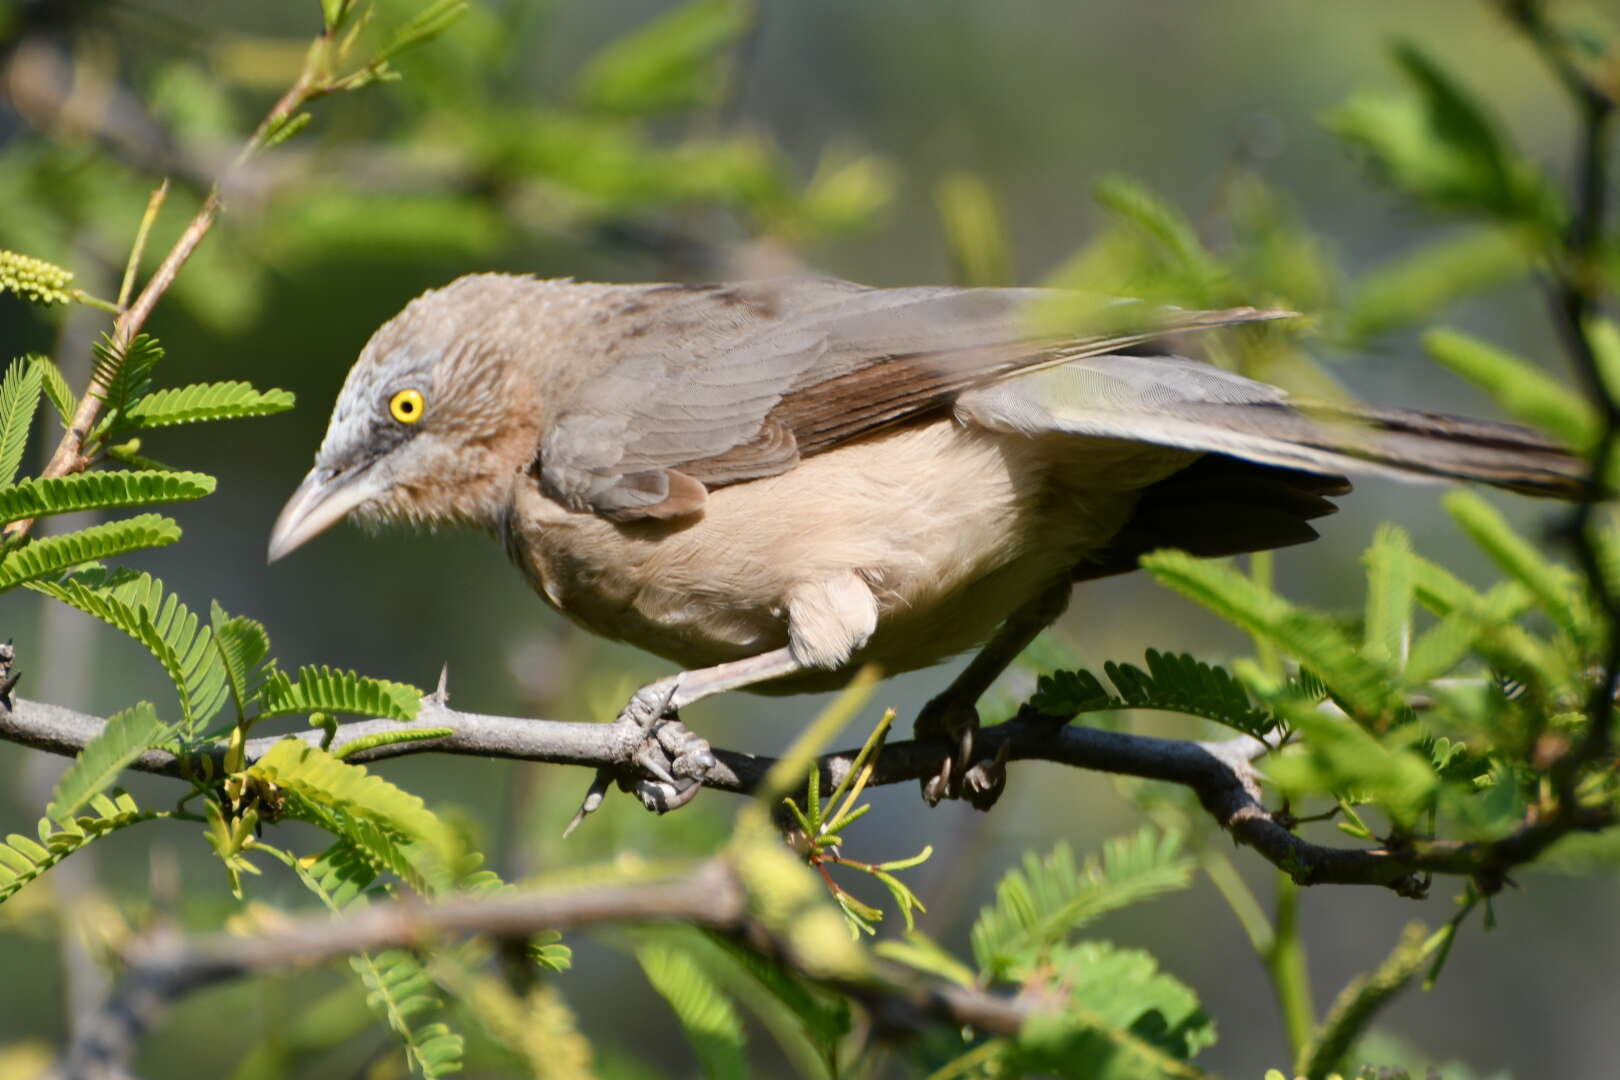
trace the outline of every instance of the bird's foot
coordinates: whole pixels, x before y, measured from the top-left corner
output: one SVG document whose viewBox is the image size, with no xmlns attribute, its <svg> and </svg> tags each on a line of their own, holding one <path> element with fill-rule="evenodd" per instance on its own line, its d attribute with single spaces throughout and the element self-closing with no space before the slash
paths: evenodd
<svg viewBox="0 0 1620 1080">
<path fill-rule="evenodd" d="M 676 675 L 647 684 L 636 691 L 617 716 L 616 722 L 620 724 L 634 723 L 645 731 L 651 731 L 659 722 L 677 716 L 673 703 L 680 686 L 680 676 Z"/>
<path fill-rule="evenodd" d="M 978 715 L 973 703 L 962 703 L 944 694 L 927 703 L 913 726 L 918 738 L 942 738 L 952 743 L 952 749 L 935 774 L 920 781 L 923 798 L 932 807 L 945 798 L 964 798 L 977 809 L 987 811 L 996 803 L 1005 787 L 1007 746 L 1004 742 L 993 759 L 973 762 L 975 735 L 979 727 Z"/>
<path fill-rule="evenodd" d="M 636 741 L 624 764 L 600 768 L 576 814 L 564 831 L 565 837 L 600 806 L 610 786 L 616 782 L 621 790 L 634 793 L 648 810 L 661 814 L 683 807 L 695 797 L 702 785 L 702 779 L 717 762 L 708 742 L 685 728 L 670 705 L 679 687 L 679 677 L 656 682 L 637 690 L 614 723 L 632 728 L 631 738 Z"/>
</svg>

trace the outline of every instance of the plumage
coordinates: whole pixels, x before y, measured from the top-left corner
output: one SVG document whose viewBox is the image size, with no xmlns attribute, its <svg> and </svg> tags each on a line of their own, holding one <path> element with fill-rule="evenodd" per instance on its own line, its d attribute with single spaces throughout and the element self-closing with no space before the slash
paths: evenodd
<svg viewBox="0 0 1620 1080">
<path fill-rule="evenodd" d="M 984 652 L 925 713 L 929 725 L 959 726 L 990 679 L 1063 607 L 1070 582 L 1131 570 L 1142 553 L 1164 545 L 1221 556 L 1305 542 L 1353 472 L 1470 480 L 1542 495 L 1581 497 L 1582 467 L 1566 450 L 1523 428 L 1416 411 L 1296 402 L 1279 389 L 1187 358 L 1122 352 L 1168 335 L 1282 317 L 1285 313 L 1245 308 L 1203 313 L 1125 303 L 1098 305 L 1078 328 L 1050 320 L 1063 295 L 1029 289 L 872 289 L 831 279 L 709 285 L 603 285 L 477 274 L 420 297 L 374 335 L 346 380 L 314 468 L 272 533 L 274 558 L 341 518 L 468 523 L 500 534 L 512 559 L 547 602 L 593 632 L 637 644 L 688 669 L 637 696 L 654 715 L 727 687 L 784 693 L 839 685 L 865 660 L 895 671 L 923 667 L 984 644 Z M 391 416 L 387 402 L 403 390 L 419 390 L 425 405 L 407 424 Z"/>
</svg>

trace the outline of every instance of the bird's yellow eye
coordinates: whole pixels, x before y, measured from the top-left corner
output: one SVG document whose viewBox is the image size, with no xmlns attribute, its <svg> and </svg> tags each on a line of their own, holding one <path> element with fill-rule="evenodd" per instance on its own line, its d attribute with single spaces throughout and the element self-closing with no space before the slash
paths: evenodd
<svg viewBox="0 0 1620 1080">
<path fill-rule="evenodd" d="M 403 424 L 412 424 L 421 419 L 425 404 L 423 396 L 417 389 L 404 389 L 394 394 L 389 403 L 389 411 L 394 419 Z"/>
</svg>

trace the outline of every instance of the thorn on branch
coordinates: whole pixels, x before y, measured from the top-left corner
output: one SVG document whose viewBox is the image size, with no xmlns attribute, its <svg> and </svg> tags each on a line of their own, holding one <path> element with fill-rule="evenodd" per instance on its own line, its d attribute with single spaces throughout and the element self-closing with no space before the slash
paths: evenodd
<svg viewBox="0 0 1620 1080">
<path fill-rule="evenodd" d="M 0 703 L 9 710 L 13 707 L 11 692 L 20 680 L 21 672 L 13 672 L 12 667 L 15 657 L 15 649 L 12 639 L 0 644 Z"/>
</svg>

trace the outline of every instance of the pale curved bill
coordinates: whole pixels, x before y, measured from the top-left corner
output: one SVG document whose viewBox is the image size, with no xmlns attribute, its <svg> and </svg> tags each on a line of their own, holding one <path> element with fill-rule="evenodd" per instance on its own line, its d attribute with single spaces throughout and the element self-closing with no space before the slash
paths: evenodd
<svg viewBox="0 0 1620 1080">
<path fill-rule="evenodd" d="M 355 508 L 380 493 L 367 472 L 350 472 L 334 475 L 328 470 L 317 468 L 311 470 L 295 491 L 279 515 L 272 530 L 268 547 L 268 562 L 275 562 L 334 525 Z"/>
</svg>

